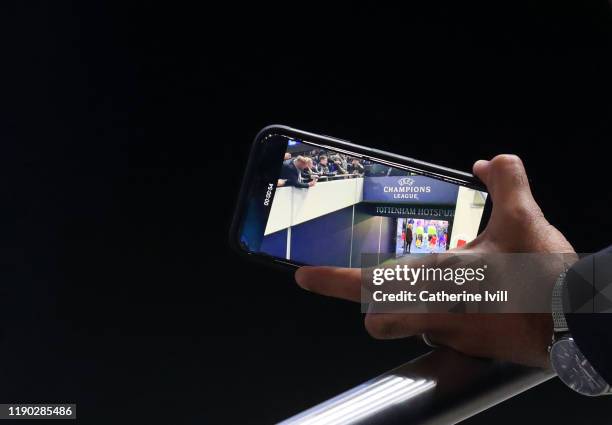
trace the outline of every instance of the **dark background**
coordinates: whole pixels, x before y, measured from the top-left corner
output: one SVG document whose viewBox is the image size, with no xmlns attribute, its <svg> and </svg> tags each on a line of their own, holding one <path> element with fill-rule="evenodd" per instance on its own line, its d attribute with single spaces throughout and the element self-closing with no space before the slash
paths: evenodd
<svg viewBox="0 0 612 425">
<path fill-rule="evenodd" d="M 610 205 L 609 170 L 612 18 L 606 1 L 492 2 L 465 5 L 423 1 L 403 9 L 345 6 L 315 8 L 312 4 L 284 6 L 127 1 L 114 3 L 82 2 L 15 3 L 2 5 L 2 83 L 0 127 L 2 206 L 0 308 L 0 402 L 76 402 L 81 423 L 269 423 L 284 418 L 412 358 L 424 348 L 415 340 L 384 342 L 371 340 L 364 330 L 358 306 L 304 293 L 293 284 L 291 275 L 246 262 L 227 248 L 227 231 L 251 140 L 262 126 L 281 123 L 469 171 L 474 160 L 509 151 L 523 157 L 536 196 L 549 220 L 582 252 L 596 251 L 612 242 L 609 220 Z M 552 381 L 467 421 L 471 424 L 534 422 L 609 424 L 612 399 L 586 399 Z"/>
</svg>

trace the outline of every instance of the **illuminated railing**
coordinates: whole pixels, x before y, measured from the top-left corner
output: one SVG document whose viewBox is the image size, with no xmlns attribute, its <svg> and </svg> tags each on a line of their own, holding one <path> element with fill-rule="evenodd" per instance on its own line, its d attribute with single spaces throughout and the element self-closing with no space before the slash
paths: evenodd
<svg viewBox="0 0 612 425">
<path fill-rule="evenodd" d="M 416 425 L 448 425 L 457 423 L 552 378 L 555 374 L 550 370 L 526 367 L 515 364 L 475 358 L 464 355 L 450 349 L 438 348 L 399 367 L 281 422 L 282 425 L 340 425 L 357 424 L 381 425 L 389 422 Z"/>
<path fill-rule="evenodd" d="M 416 380 L 402 376 L 388 375 L 365 383 L 303 413 L 280 423 L 282 424 L 309 425 L 338 425 L 349 424 L 360 421 L 396 404 L 408 401 L 412 397 L 416 396 L 435 387 L 435 381 L 424 379 Z"/>
</svg>

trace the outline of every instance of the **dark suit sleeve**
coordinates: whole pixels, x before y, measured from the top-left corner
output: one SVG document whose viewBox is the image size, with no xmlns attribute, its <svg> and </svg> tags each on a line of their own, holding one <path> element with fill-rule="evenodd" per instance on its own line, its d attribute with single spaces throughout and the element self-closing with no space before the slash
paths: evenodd
<svg viewBox="0 0 612 425">
<path fill-rule="evenodd" d="M 300 182 L 298 178 L 298 170 L 292 165 L 288 163 L 283 163 L 281 174 L 281 178 L 286 180 L 285 186 L 293 186 L 299 188 L 309 188 L 308 183 Z"/>
<path fill-rule="evenodd" d="M 573 265 L 567 273 L 564 296 L 564 308 L 566 320 L 571 334 L 581 351 L 598 372 L 608 383 L 612 385 L 612 246 L 597 253 L 583 258 Z"/>
</svg>

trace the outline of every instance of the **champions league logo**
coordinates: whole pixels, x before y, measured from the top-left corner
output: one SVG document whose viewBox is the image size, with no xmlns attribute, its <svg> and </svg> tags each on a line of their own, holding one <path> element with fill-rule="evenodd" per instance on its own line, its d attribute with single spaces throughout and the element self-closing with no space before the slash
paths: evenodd
<svg viewBox="0 0 612 425">
<path fill-rule="evenodd" d="M 431 193 L 431 186 L 427 185 L 414 186 L 415 180 L 409 177 L 401 177 L 397 182 L 397 186 L 384 186 L 382 192 L 392 194 L 394 199 L 410 199 L 419 200 L 419 193 Z"/>
<path fill-rule="evenodd" d="M 414 182 L 414 180 L 412 178 L 408 177 L 403 177 L 398 180 L 398 185 L 401 186 L 407 186 L 405 185 L 411 186 Z"/>
</svg>

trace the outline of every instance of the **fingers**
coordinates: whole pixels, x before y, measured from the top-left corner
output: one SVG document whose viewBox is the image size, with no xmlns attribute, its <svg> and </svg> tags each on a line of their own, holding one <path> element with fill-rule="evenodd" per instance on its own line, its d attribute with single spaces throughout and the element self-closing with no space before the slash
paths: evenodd
<svg viewBox="0 0 612 425">
<path fill-rule="evenodd" d="M 416 313 L 406 314 L 380 313 L 376 314 L 368 313 L 365 319 L 365 326 L 367 331 L 373 338 L 380 339 L 397 339 L 427 333 L 429 338 L 440 343 L 446 342 L 448 335 L 454 333 L 461 327 L 463 318 L 454 313 L 434 313 L 420 314 Z"/>
<path fill-rule="evenodd" d="M 357 302 L 360 302 L 361 280 L 361 269 L 326 267 L 302 267 L 295 272 L 295 279 L 299 286 L 305 289 L 319 294 Z"/>
<path fill-rule="evenodd" d="M 502 208 L 504 211 L 515 212 L 519 215 L 527 213 L 541 213 L 532 195 L 528 181 L 527 175 L 521 159 L 515 155 L 502 154 L 495 157 L 491 161 L 480 160 L 475 163 L 473 167 L 473 172 L 486 186 L 493 200 L 494 209 L 498 209 Z"/>
<path fill-rule="evenodd" d="M 304 289 L 319 294 L 352 301 L 357 302 L 361 302 L 361 269 L 328 267 L 311 267 L 305 266 L 298 269 L 295 274 L 295 279 L 298 285 Z M 416 268 L 424 266 L 434 266 L 438 261 L 438 255 L 409 255 L 399 260 L 399 264 L 405 264 L 412 268 Z M 446 258 L 447 262 L 453 259 Z"/>
<path fill-rule="evenodd" d="M 425 332 L 425 318 L 428 314 L 404 314 L 382 313 L 370 313 L 366 315 L 364 324 L 367 331 L 373 338 L 380 339 L 394 339 L 412 336 Z"/>
<path fill-rule="evenodd" d="M 400 314 L 390 313 L 367 313 L 365 320 L 365 328 L 371 336 L 378 339 L 393 339 L 407 337 L 427 332 L 430 339 L 440 343 L 446 343 L 446 335 L 455 331 L 462 321 L 456 321 L 456 315 L 448 313 L 435 314 L 409 313 Z M 326 267 L 302 267 L 295 272 L 295 279 L 299 286 L 305 289 L 319 294 L 357 302 L 361 301 L 361 270 L 357 269 Z M 422 264 L 434 263 L 436 255 L 422 257 L 410 259 L 414 267 L 418 267 Z"/>
<path fill-rule="evenodd" d="M 503 154 L 495 157 L 491 161 L 480 160 L 475 163 L 473 169 L 475 175 L 480 178 L 496 201 L 503 201 L 509 197 L 518 195 L 531 197 L 531 193 L 525 169 L 521 160 L 518 156 L 514 155 Z"/>
</svg>

